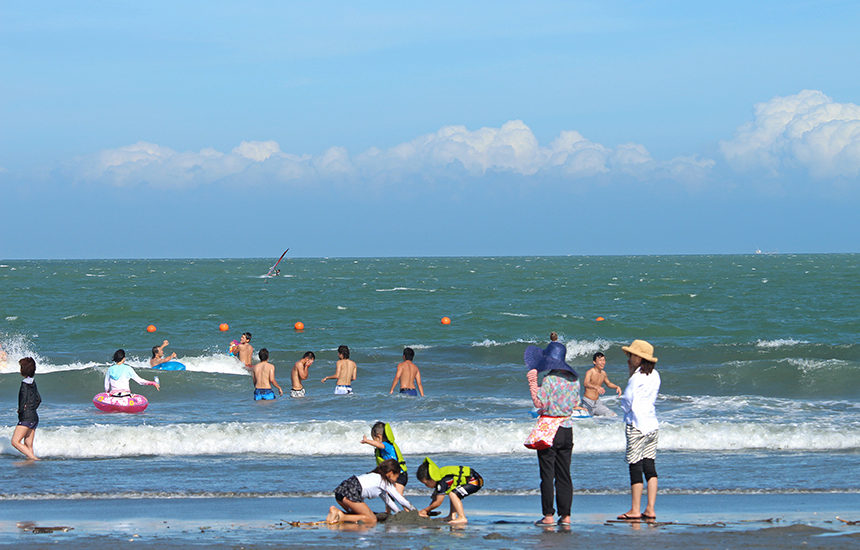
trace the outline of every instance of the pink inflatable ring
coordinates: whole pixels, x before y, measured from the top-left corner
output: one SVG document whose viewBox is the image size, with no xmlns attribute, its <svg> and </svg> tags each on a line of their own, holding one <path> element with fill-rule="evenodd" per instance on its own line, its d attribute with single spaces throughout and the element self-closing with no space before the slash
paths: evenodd
<svg viewBox="0 0 860 550">
<path fill-rule="evenodd" d="M 99 393 L 93 399 L 94 406 L 104 412 L 116 412 L 135 413 L 144 411 L 148 405 L 148 401 L 143 395 L 135 394 L 119 397 L 111 395 L 107 393 Z"/>
</svg>

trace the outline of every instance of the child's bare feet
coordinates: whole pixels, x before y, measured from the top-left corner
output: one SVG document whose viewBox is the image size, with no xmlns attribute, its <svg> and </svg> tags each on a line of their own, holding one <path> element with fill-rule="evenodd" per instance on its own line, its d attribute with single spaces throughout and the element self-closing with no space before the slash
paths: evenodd
<svg viewBox="0 0 860 550">
<path fill-rule="evenodd" d="M 458 516 L 457 518 L 453 519 L 452 519 L 447 523 L 454 525 L 465 524 L 468 522 L 467 518 Z"/>
<path fill-rule="evenodd" d="M 331 506 L 328 514 L 326 519 L 326 523 L 333 524 L 340 523 L 342 518 L 342 514 L 340 510 L 335 506 Z"/>
</svg>

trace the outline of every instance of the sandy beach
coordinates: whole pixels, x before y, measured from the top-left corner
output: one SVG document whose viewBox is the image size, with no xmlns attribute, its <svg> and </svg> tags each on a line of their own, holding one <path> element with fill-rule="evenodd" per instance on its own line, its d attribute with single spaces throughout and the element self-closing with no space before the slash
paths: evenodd
<svg viewBox="0 0 860 550">
<path fill-rule="evenodd" d="M 331 499 L 319 498 L 236 498 L 7 501 L 0 512 L 0 547 L 43 547 L 61 545 L 67 548 L 88 548 L 108 544 L 135 543 L 135 547 L 312 548 L 374 547 L 385 548 L 554 548 L 619 546 L 629 548 L 856 548 L 860 538 L 860 526 L 840 522 L 860 519 L 860 497 L 855 493 L 781 495 L 662 495 L 657 522 L 649 524 L 612 521 L 618 511 L 626 508 L 627 497 L 620 495 L 576 495 L 572 527 L 538 528 L 531 523 L 539 516 L 539 496 L 476 496 L 467 500 L 468 525 L 457 529 L 439 521 L 427 522 L 391 521 L 372 528 L 311 525 L 323 517 Z"/>
</svg>

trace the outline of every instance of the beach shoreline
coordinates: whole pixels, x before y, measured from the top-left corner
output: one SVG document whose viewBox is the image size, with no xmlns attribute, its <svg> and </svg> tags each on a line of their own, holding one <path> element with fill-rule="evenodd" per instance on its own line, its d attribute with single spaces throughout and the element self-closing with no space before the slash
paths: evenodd
<svg viewBox="0 0 860 550">
<path fill-rule="evenodd" d="M 424 547 L 437 548 L 498 548 L 521 547 L 568 548 L 571 544 L 604 546 L 618 544 L 647 548 L 751 547 L 760 548 L 845 548 L 860 543 L 860 525 L 849 525 L 836 518 L 852 521 L 860 520 L 860 496 L 856 493 L 819 493 L 802 495 L 781 494 L 739 495 L 660 495 L 657 523 L 616 522 L 614 517 L 629 505 L 628 497 L 621 495 L 587 495 L 575 497 L 572 527 L 538 528 L 531 523 L 540 516 L 539 496 L 476 495 L 465 502 L 470 523 L 462 529 L 439 522 L 411 526 L 402 522 L 382 523 L 375 527 L 317 525 L 333 500 L 315 497 L 240 498 L 100 499 L 40 501 L 6 501 L 0 512 L 0 547 L 64 544 L 66 548 L 88 548 L 97 544 L 133 542 L 139 547 L 252 547 L 265 548 L 373 546 L 383 548 Z"/>
</svg>

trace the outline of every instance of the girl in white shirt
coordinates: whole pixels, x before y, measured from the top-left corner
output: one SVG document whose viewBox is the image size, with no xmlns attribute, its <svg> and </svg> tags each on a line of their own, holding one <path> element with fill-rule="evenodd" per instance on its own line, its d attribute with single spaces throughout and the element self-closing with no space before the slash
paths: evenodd
<svg viewBox="0 0 860 550">
<path fill-rule="evenodd" d="M 387 459 L 382 462 L 371 472 L 357 476 L 352 476 L 341 483 L 333 492 L 338 504 L 343 508 L 343 512 L 335 506 L 331 506 L 326 521 L 327 523 L 360 522 L 366 525 L 374 525 L 378 522 L 376 516 L 363 499 L 381 497 L 393 514 L 400 511 L 399 505 L 410 510 L 415 509 L 408 500 L 397 491 L 395 484 L 401 472 L 400 464 L 394 459 Z"/>
<path fill-rule="evenodd" d="M 632 501 L 630 510 L 617 518 L 624 520 L 648 520 L 652 521 L 656 519 L 655 505 L 657 493 L 658 481 L 655 463 L 659 424 L 656 416 L 655 403 L 660 387 L 660 377 L 654 366 L 659 359 L 653 356 L 654 347 L 644 340 L 634 340 L 630 346 L 621 347 L 626 353 L 630 377 L 621 399 L 621 404 L 624 414 L 626 441 L 626 457 L 629 467 Z M 643 475 L 647 486 L 647 507 L 640 513 L 643 488 Z"/>
</svg>

